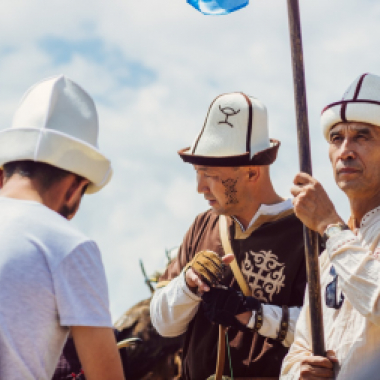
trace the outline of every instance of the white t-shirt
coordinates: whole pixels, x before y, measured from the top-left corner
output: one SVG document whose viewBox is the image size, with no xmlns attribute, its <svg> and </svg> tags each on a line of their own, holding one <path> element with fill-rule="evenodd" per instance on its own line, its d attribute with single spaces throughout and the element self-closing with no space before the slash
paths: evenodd
<svg viewBox="0 0 380 380">
<path fill-rule="evenodd" d="M 108 290 L 103 266 L 99 250 L 96 244 L 81 233 L 75 230 L 67 220 L 43 205 L 35 202 L 0 197 L 0 380 L 51 380 L 69 331 L 69 326 L 84 326 L 113 327 L 109 311 Z"/>
</svg>

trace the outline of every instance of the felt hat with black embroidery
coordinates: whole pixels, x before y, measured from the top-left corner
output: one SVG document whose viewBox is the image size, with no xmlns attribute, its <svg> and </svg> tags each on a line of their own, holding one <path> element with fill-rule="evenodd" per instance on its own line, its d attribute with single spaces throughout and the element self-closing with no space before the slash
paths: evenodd
<svg viewBox="0 0 380 380">
<path fill-rule="evenodd" d="M 183 149 L 178 152 L 182 159 L 186 162 L 198 165 L 229 167 L 257 165 L 270 165 L 275 161 L 280 142 L 269 138 L 266 107 L 257 99 L 242 93 L 237 92 L 220 95 L 212 102 L 202 129 L 190 148 Z"/>
<path fill-rule="evenodd" d="M 380 127 L 380 76 L 367 73 L 358 77 L 349 87 L 344 94 L 342 99 L 336 102 L 330 104 L 323 109 L 321 117 L 321 124 L 324 136 L 328 142 L 329 140 L 329 132 L 332 127 L 341 122 L 359 122 L 371 124 Z"/>
<path fill-rule="evenodd" d="M 111 162 L 98 150 L 98 115 L 93 100 L 83 89 L 70 79 L 62 75 L 45 79 L 33 86 L 25 93 L 15 114 L 11 128 L 0 131 L 0 167 L 9 162 L 27 160 L 46 163 L 73 173 L 88 179 L 90 183 L 87 189 L 86 193 L 95 193 L 105 186 L 110 180 L 112 176 Z"/>
</svg>

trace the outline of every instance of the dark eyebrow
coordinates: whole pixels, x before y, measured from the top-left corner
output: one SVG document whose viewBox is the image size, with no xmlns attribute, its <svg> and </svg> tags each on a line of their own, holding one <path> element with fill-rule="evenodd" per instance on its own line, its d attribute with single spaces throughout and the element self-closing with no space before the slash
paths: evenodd
<svg viewBox="0 0 380 380">
<path fill-rule="evenodd" d="M 355 128 L 354 131 L 360 133 L 367 135 L 370 135 L 371 134 L 371 130 L 367 127 L 358 127 L 360 128 Z"/>
<path fill-rule="evenodd" d="M 329 136 L 330 138 L 334 136 L 340 135 L 342 132 L 342 130 L 340 129 L 336 130 L 331 130 L 329 134 Z"/>
<path fill-rule="evenodd" d="M 364 127 L 356 127 L 352 129 L 352 132 L 357 133 L 364 134 L 362 135 L 368 136 L 372 135 L 372 132 L 370 128 L 368 127 L 362 126 Z M 329 136 L 330 139 L 335 136 L 341 135 L 342 133 L 342 129 L 337 129 L 339 130 L 331 130 Z"/>
</svg>

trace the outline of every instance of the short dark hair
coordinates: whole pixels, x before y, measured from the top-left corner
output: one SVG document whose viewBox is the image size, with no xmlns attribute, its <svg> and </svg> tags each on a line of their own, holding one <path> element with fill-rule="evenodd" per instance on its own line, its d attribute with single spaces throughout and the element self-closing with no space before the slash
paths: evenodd
<svg viewBox="0 0 380 380">
<path fill-rule="evenodd" d="M 11 178 L 14 174 L 19 174 L 20 176 L 38 180 L 44 190 L 48 189 L 54 184 L 58 182 L 73 173 L 53 166 L 45 163 L 27 160 L 23 161 L 15 161 L 4 164 L 3 167 L 4 177 L 7 179 Z"/>
</svg>

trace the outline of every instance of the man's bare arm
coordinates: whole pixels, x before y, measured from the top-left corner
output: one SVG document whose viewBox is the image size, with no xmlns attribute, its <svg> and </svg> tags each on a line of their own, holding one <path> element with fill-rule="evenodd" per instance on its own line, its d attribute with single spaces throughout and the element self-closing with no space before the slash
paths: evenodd
<svg viewBox="0 0 380 380">
<path fill-rule="evenodd" d="M 103 380 L 107 379 L 120 380 L 125 380 L 120 357 L 116 344 L 116 340 L 112 329 L 110 328 L 79 326 L 72 326 L 71 331 L 74 341 L 85 375 L 87 380 Z"/>
</svg>

